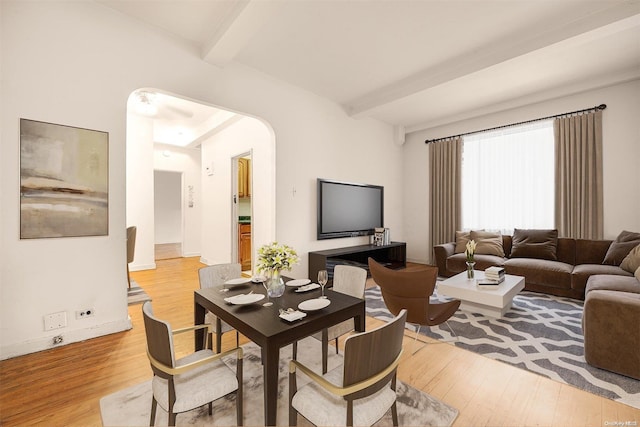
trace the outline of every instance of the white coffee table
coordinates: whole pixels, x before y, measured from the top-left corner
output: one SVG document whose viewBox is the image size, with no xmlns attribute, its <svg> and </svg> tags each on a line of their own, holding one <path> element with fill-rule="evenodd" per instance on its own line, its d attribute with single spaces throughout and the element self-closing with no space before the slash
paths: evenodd
<svg viewBox="0 0 640 427">
<path fill-rule="evenodd" d="M 475 270 L 475 279 L 467 279 L 467 272 L 465 271 L 443 281 L 438 283 L 438 294 L 449 297 L 461 300 L 460 310 L 483 314 L 495 318 L 501 318 L 511 307 L 514 296 L 524 289 L 525 283 L 525 277 L 510 275 L 505 275 L 505 280 L 497 286 L 479 288 L 476 284 L 476 280 L 481 280 L 485 278 L 483 271 Z"/>
</svg>

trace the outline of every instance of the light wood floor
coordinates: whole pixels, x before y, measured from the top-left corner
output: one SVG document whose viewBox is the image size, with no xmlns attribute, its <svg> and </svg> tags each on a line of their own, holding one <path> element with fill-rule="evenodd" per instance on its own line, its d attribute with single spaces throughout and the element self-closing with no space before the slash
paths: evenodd
<svg viewBox="0 0 640 427">
<path fill-rule="evenodd" d="M 405 338 L 405 354 L 399 368 L 399 378 L 455 407 L 461 412 L 454 426 L 606 426 L 618 421 L 640 423 L 640 411 L 461 349 L 447 344 L 429 345 L 411 357 L 412 334 L 408 332 Z M 132 330 L 65 346 L 0 362 L 0 426 L 49 425 L 100 426 L 99 398 L 150 378 L 151 372 L 145 353 L 145 339 L 140 304 L 129 308 L 133 326 Z M 158 261 L 156 270 L 133 272 L 133 277 L 152 298 L 155 313 L 170 322 L 174 328 L 191 325 L 193 318 L 193 290 L 198 288 L 197 269 L 202 266 L 196 257 Z M 224 334 L 223 347 L 228 348 L 234 345 L 234 334 Z M 381 323 L 377 319 L 367 318 L 367 329 Z"/>
<path fill-rule="evenodd" d="M 154 257 L 156 261 L 161 260 L 182 257 L 182 243 L 167 243 L 165 244 L 155 244 L 154 249 Z"/>
</svg>

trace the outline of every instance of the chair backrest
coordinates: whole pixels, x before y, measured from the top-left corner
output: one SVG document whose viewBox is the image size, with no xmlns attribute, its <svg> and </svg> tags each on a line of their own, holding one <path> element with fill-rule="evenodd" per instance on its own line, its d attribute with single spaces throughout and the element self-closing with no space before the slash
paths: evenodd
<svg viewBox="0 0 640 427">
<path fill-rule="evenodd" d="M 175 367 L 175 360 L 172 333 L 170 325 L 166 322 L 158 319 L 154 316 L 150 300 L 146 301 L 142 306 L 147 344 L 147 348 L 151 356 L 158 361 L 167 366 Z M 167 375 L 155 369 L 152 364 L 152 368 L 155 374 L 164 377 Z"/>
<path fill-rule="evenodd" d="M 131 263 L 134 259 L 137 228 L 136 226 L 131 226 L 126 229 L 127 257 L 127 263 Z"/>
<path fill-rule="evenodd" d="M 224 281 L 222 278 L 221 272 L 224 267 L 228 267 L 229 270 L 227 279 L 237 278 L 241 277 L 241 265 L 238 263 L 229 263 L 225 264 L 218 264 L 204 267 L 199 269 L 199 276 L 200 288 L 205 288 L 217 286 L 221 286 Z"/>
<path fill-rule="evenodd" d="M 367 277 L 367 271 L 361 267 L 342 265 L 336 265 L 334 269 L 333 282 L 333 290 L 345 294 L 359 298 L 364 298 L 364 294 Z"/>
<path fill-rule="evenodd" d="M 370 273 L 374 281 L 381 289 L 382 296 L 386 306 L 392 314 L 397 315 L 402 308 L 407 309 L 407 323 L 426 324 L 429 309 L 429 298 L 434 292 L 438 271 L 436 266 L 426 266 L 418 270 L 407 271 L 390 269 L 383 266 L 371 258 L 368 259 Z"/>
<path fill-rule="evenodd" d="M 397 358 L 401 352 L 406 320 L 406 310 L 402 310 L 395 318 L 386 324 L 370 331 L 349 336 L 345 342 L 344 360 L 343 387 L 355 384 L 370 378 L 380 373 L 390 366 Z M 394 369 L 387 376 L 363 390 L 348 397 L 358 399 L 372 394 L 384 387 L 395 373 Z"/>
</svg>

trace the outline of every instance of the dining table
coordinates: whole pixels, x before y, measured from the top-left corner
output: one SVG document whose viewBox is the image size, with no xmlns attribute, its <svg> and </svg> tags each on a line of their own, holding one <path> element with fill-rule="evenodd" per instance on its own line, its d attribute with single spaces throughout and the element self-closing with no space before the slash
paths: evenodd
<svg viewBox="0 0 640 427">
<path fill-rule="evenodd" d="M 324 293 L 330 302 L 326 307 L 306 312 L 306 316 L 299 320 L 289 321 L 280 317 L 281 310 L 297 309 L 300 303 L 321 297 L 321 288 L 296 293 L 297 287 L 286 286 L 284 294 L 276 298 L 266 298 L 250 304 L 232 304 L 225 300 L 236 295 L 252 293 L 267 295 L 262 283 L 249 282 L 244 284 L 228 287 L 228 291 L 221 291 L 222 286 L 201 289 L 194 291 L 194 324 L 204 324 L 205 312 L 209 311 L 216 316 L 217 330 L 221 331 L 221 320 L 227 323 L 261 348 L 263 369 L 264 409 L 264 423 L 268 426 L 276 426 L 280 349 L 331 326 L 350 319 L 354 320 L 354 330 L 360 332 L 365 331 L 365 300 L 325 288 Z M 197 330 L 195 340 L 196 351 L 202 349 L 205 344 L 204 330 Z M 266 301 L 273 302 L 270 306 L 263 306 Z M 282 277 L 286 282 L 292 279 Z"/>
</svg>

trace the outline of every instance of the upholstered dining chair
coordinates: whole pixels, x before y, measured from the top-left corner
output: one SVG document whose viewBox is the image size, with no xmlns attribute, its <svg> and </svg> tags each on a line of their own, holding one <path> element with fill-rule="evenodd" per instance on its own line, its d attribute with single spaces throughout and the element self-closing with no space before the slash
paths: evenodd
<svg viewBox="0 0 640 427">
<path fill-rule="evenodd" d="M 355 334 L 348 337 L 345 342 L 344 364 L 321 376 L 296 360 L 291 360 L 289 367 L 289 426 L 296 426 L 298 413 L 317 426 L 371 426 L 383 417 L 391 408 L 394 427 L 398 425 L 396 402 L 396 373 L 402 352 L 402 346 L 406 317 L 406 310 L 401 310 L 397 316 L 388 323 L 370 331 Z M 297 370 L 312 379 L 309 383 L 297 390 Z"/>
<path fill-rule="evenodd" d="M 360 267 L 344 265 L 336 265 L 334 269 L 333 280 L 333 291 L 340 292 L 358 298 L 363 299 L 367 277 L 367 271 Z M 328 343 L 331 340 L 335 340 L 335 345 L 336 353 L 338 353 L 338 338 L 341 336 L 354 330 L 354 321 L 351 319 L 325 329 L 313 335 L 313 337 L 321 341 L 322 345 L 322 373 L 327 373 Z"/>
<path fill-rule="evenodd" d="M 219 286 L 223 286 L 225 280 L 222 272 L 226 267 L 228 276 L 226 280 L 241 277 L 241 265 L 238 263 L 229 263 L 227 264 L 218 264 L 204 267 L 199 269 L 199 278 L 200 288 L 209 288 Z M 221 350 L 221 342 L 222 334 L 234 329 L 225 322 L 221 322 L 221 331 L 217 331 L 216 323 L 217 317 L 208 311 L 205 315 L 205 324 L 211 325 L 210 330 L 212 334 L 216 334 L 216 345 L 215 350 L 218 354 Z M 236 330 L 236 347 L 239 347 L 239 335 Z M 210 334 L 209 339 L 213 338 Z"/>
<path fill-rule="evenodd" d="M 129 267 L 129 263 L 133 262 L 134 259 L 137 228 L 136 226 L 131 226 L 126 229 L 126 236 L 127 258 L 127 271 L 128 287 L 131 288 L 131 281 Z"/>
<path fill-rule="evenodd" d="M 370 257 L 368 262 L 371 275 L 376 284 L 380 287 L 383 299 L 387 307 L 392 314 L 396 315 L 403 309 L 407 309 L 407 322 L 417 325 L 414 345 L 417 340 L 420 329 L 423 325 L 429 327 L 445 323 L 457 340 L 457 336 L 447 321 L 459 308 L 461 301 L 453 300 L 442 303 L 432 303 L 429 298 L 434 294 L 438 271 L 436 266 L 426 266 L 418 270 L 393 270 L 383 266 Z M 413 352 L 418 351 L 421 347 Z"/>
<path fill-rule="evenodd" d="M 150 420 L 150 425 L 154 426 L 157 404 L 169 414 L 169 426 L 175 426 L 177 414 L 195 409 L 206 404 L 209 404 L 209 415 L 212 415 L 212 402 L 231 393 L 236 393 L 237 422 L 239 426 L 243 424 L 242 387 L 243 349 L 239 347 L 216 355 L 209 349 L 201 350 L 176 360 L 174 348 L 173 335 L 209 327 L 209 325 L 198 325 L 171 331 L 170 325 L 154 316 L 151 304 L 148 300 L 142 306 L 147 344 L 147 353 L 154 376 L 152 380 L 152 402 Z M 236 353 L 236 372 L 226 365 L 220 358 Z"/>
</svg>

